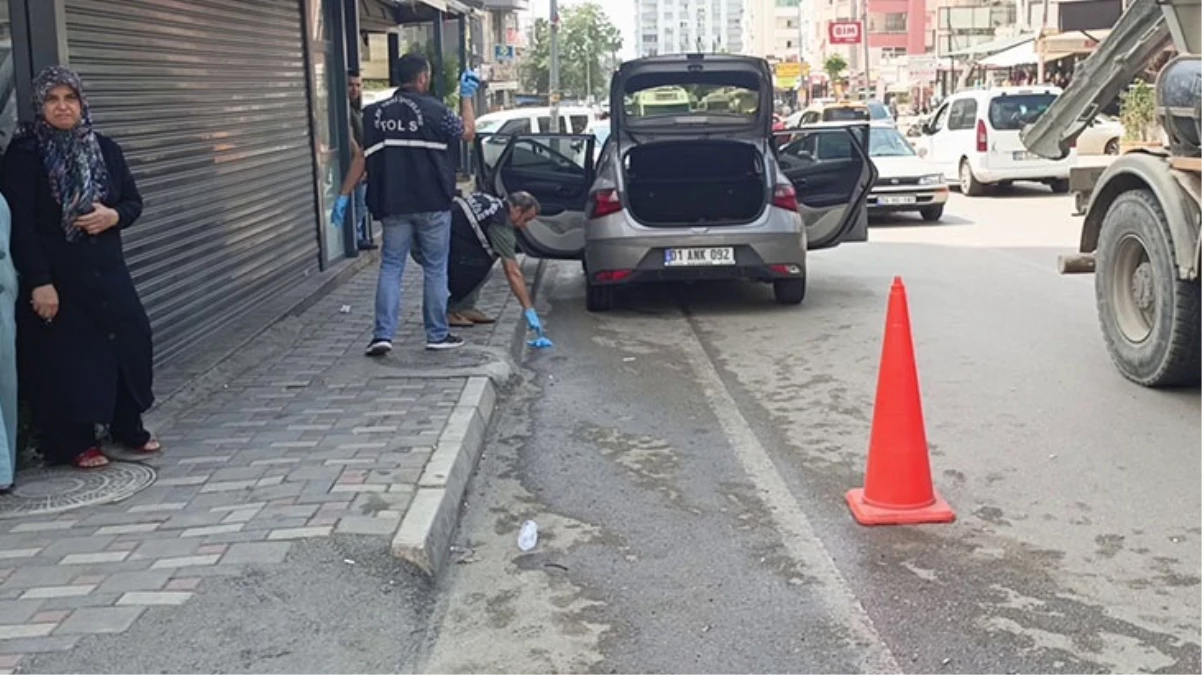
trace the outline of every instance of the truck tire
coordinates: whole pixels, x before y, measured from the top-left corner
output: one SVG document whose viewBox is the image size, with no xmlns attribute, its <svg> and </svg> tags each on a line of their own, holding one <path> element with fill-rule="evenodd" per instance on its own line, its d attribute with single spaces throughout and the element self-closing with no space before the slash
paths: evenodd
<svg viewBox="0 0 1202 675">
<path fill-rule="evenodd" d="M 1120 372 L 1132 381 L 1147 387 L 1163 387 L 1198 383 L 1202 367 L 1202 328 L 1200 324 L 1200 289 L 1198 281 L 1179 280 L 1169 228 L 1162 206 L 1150 190 L 1140 189 L 1123 193 L 1112 202 L 1104 218 L 1097 247 L 1095 288 L 1099 320 L 1108 351 Z"/>
</svg>

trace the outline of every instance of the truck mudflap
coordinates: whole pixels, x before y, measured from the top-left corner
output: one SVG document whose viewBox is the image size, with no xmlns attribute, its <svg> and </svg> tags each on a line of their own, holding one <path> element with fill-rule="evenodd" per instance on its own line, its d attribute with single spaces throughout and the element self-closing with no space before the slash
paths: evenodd
<svg viewBox="0 0 1202 675">
<path fill-rule="evenodd" d="M 1085 216 L 1093 191 L 1099 180 L 1107 168 L 1108 164 L 1086 166 L 1075 166 L 1070 169 L 1069 184 L 1070 191 L 1074 196 L 1075 216 Z"/>
</svg>

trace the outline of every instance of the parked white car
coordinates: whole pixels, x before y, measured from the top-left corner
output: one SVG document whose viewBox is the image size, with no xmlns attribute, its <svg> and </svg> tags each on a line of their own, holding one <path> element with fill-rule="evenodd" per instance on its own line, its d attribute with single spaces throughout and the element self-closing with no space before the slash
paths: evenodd
<svg viewBox="0 0 1202 675">
<path fill-rule="evenodd" d="M 949 194 L 946 178 L 932 162 L 919 156 L 912 146 L 893 124 L 874 122 L 870 131 L 869 155 L 879 174 L 867 200 L 867 209 L 870 214 L 890 212 L 918 212 L 926 222 L 934 222 L 941 219 Z"/>
<path fill-rule="evenodd" d="M 1077 139 L 1077 150 L 1080 155 L 1118 155 L 1120 151 L 1121 140 L 1124 135 L 1124 127 L 1119 120 L 1107 115 L 1098 115 L 1082 133 Z"/>
<path fill-rule="evenodd" d="M 1045 182 L 1055 193 L 1067 193 L 1069 189 L 1069 173 L 1077 161 L 1077 152 L 1074 148 L 1066 159 L 1055 161 L 1046 159 L 1028 151 L 1019 138 L 1019 129 L 1037 120 L 1061 92 L 1060 88 L 1048 86 L 996 88 L 958 92 L 946 98 L 922 130 L 922 136 L 916 139 L 920 155 L 932 162 L 938 170 L 950 178 L 956 177 L 963 194 L 973 196 L 984 194 L 990 185 L 1008 185 L 1018 181 Z"/>
</svg>

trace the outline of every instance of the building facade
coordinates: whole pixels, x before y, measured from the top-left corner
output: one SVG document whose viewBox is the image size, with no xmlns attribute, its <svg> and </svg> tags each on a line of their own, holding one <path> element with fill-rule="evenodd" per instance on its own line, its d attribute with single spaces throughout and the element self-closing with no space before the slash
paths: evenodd
<svg viewBox="0 0 1202 675">
<path fill-rule="evenodd" d="M 745 42 L 745 53 L 766 58 L 773 61 L 803 61 L 812 65 L 819 60 L 821 45 L 818 34 L 819 22 L 816 13 L 817 6 L 827 0 L 747 0 L 747 36 Z"/>
<path fill-rule="evenodd" d="M 676 53 L 701 52 L 720 52 L 741 53 L 745 51 L 744 33 L 745 25 L 745 0 L 635 0 L 638 25 L 636 36 L 636 53 L 641 56 Z"/>
</svg>

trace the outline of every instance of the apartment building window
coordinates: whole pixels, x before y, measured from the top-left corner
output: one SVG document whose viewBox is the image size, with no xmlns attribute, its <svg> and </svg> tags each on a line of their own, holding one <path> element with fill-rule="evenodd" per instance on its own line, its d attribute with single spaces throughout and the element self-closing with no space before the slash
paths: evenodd
<svg viewBox="0 0 1202 675">
<path fill-rule="evenodd" d="M 869 15 L 869 31 L 872 33 L 905 33 L 907 29 L 907 15 L 904 13 L 873 13 Z"/>
</svg>

